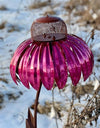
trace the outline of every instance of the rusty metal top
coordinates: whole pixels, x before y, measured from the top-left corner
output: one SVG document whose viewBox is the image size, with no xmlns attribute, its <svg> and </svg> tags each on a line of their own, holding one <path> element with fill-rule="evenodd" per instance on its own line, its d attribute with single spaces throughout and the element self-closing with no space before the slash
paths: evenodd
<svg viewBox="0 0 100 128">
<path fill-rule="evenodd" d="M 42 17 L 35 20 L 32 25 L 31 28 L 31 36 L 33 41 L 51 41 L 60 40 L 66 38 L 67 34 L 67 29 L 66 25 L 63 20 L 58 17 L 48 16 L 44 17 Z"/>
</svg>

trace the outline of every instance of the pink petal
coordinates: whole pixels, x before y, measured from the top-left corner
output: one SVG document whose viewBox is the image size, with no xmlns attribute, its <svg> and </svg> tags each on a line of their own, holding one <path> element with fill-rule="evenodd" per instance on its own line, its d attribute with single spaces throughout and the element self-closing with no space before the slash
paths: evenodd
<svg viewBox="0 0 100 128">
<path fill-rule="evenodd" d="M 16 79 L 17 81 L 16 70 L 18 66 L 18 62 L 24 52 L 29 46 L 29 44 L 33 43 L 31 41 L 31 39 L 29 39 L 27 40 L 20 45 L 15 52 L 11 61 L 10 66 L 10 73 L 12 77 L 12 78 L 17 85 Z"/>
<path fill-rule="evenodd" d="M 65 85 L 67 81 L 67 67 L 65 59 L 63 54 L 61 50 L 61 48 L 58 44 L 58 42 L 54 42 L 52 46 L 52 51 L 53 55 L 52 53 L 54 66 L 55 76 L 55 80 L 57 84 L 57 86 L 60 88 L 58 89 L 62 89 Z"/>
<path fill-rule="evenodd" d="M 23 41 L 17 48 L 14 54 L 14 55 L 21 51 L 23 51 L 26 47 L 27 49 L 27 45 L 28 47 L 31 43 L 32 45 L 32 43 L 31 39 L 26 39 L 28 40 Z"/>
<path fill-rule="evenodd" d="M 18 73 L 20 78 L 20 80 L 25 86 L 25 87 L 29 88 L 29 83 L 27 77 L 27 68 L 30 55 L 34 46 L 35 45 L 31 45 L 25 52 L 22 57 L 19 63 L 18 69 Z"/>
<path fill-rule="evenodd" d="M 78 43 L 77 44 L 77 40 L 73 40 L 71 41 L 70 42 L 71 47 L 73 47 L 73 50 L 74 48 L 76 55 L 77 53 L 78 61 L 79 59 L 81 66 L 82 64 L 82 69 L 84 80 L 86 80 L 88 78 L 92 71 L 93 66 L 92 62 L 93 64 L 91 55 L 89 51 L 86 47 L 83 47 L 85 46 Z"/>
<path fill-rule="evenodd" d="M 79 37 L 75 35 L 73 35 L 71 36 L 71 35 L 68 35 L 68 39 L 72 41 L 73 40 L 73 43 L 75 41 L 75 43 L 76 43 L 84 47 L 85 48 L 88 55 L 91 63 L 90 69 L 91 71 L 90 72 L 92 72 L 93 69 L 93 65 L 94 65 L 94 58 L 93 55 L 90 49 L 89 49 L 89 47 L 87 46 L 86 42 Z M 77 42 L 76 42 L 77 41 Z"/>
<path fill-rule="evenodd" d="M 34 47 L 34 48 L 31 55 L 29 56 L 31 56 L 29 60 L 27 71 L 27 76 L 29 81 L 31 85 L 34 89 L 39 90 L 40 84 L 40 65 L 39 61 L 40 51 L 41 47 L 39 46 L 38 46 Z"/>
<path fill-rule="evenodd" d="M 81 65 L 80 65 L 76 55 L 75 54 L 72 48 L 71 50 L 70 47 L 68 40 L 65 44 L 65 42 L 61 43 L 62 48 L 63 48 L 67 63 L 69 72 L 72 80 L 72 82 L 75 86 L 79 81 L 81 76 Z"/>
<path fill-rule="evenodd" d="M 42 82 L 46 89 L 51 90 L 52 86 L 53 88 L 54 80 L 54 68 L 52 58 L 50 52 L 49 44 L 48 42 L 45 46 L 43 45 L 41 52 L 40 65 L 41 79 Z"/>
<path fill-rule="evenodd" d="M 81 38 L 75 35 L 68 35 L 70 39 L 71 36 L 71 39 L 76 40 L 77 40 L 77 43 L 81 43 L 79 44 L 83 45 L 88 49 L 89 49 L 85 41 Z"/>
</svg>

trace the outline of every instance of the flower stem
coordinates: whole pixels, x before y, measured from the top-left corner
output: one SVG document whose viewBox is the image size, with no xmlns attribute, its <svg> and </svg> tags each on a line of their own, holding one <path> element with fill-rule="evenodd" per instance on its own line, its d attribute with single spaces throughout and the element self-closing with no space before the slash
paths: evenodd
<svg viewBox="0 0 100 128">
<path fill-rule="evenodd" d="M 41 84 L 40 83 L 40 87 L 38 91 L 37 92 L 35 101 L 34 112 L 34 128 L 37 128 L 37 111 L 38 101 L 40 93 L 41 88 Z"/>
<path fill-rule="evenodd" d="M 39 97 L 41 89 L 42 84 L 41 82 L 39 90 L 37 92 L 35 101 L 34 106 L 34 118 L 33 115 L 31 113 L 30 109 L 28 109 L 28 119 L 26 119 L 26 128 L 37 128 L 37 109 Z"/>
</svg>

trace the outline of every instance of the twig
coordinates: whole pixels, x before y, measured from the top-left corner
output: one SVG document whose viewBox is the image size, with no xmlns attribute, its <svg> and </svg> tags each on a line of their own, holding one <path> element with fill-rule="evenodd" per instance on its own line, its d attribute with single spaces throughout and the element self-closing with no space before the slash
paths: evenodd
<svg viewBox="0 0 100 128">
<path fill-rule="evenodd" d="M 56 127 L 58 128 L 57 115 L 57 113 L 55 108 L 54 97 L 54 89 L 52 89 L 52 98 L 53 106 L 55 111 L 55 115 Z"/>
<path fill-rule="evenodd" d="M 94 29 L 92 29 L 90 37 L 87 42 L 88 45 L 89 42 L 91 38 L 93 42 L 94 38 L 95 32 L 95 27 Z"/>
<path fill-rule="evenodd" d="M 71 124 L 69 123 L 71 114 L 71 113 L 73 106 L 74 101 L 72 97 L 72 101 L 71 102 L 70 107 L 67 118 L 67 125 Z M 73 95 L 72 96 L 73 98 Z"/>
</svg>

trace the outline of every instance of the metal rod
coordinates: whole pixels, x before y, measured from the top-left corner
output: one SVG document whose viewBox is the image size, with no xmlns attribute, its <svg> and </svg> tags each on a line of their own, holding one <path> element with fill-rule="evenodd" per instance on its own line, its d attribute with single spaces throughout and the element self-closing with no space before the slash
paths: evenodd
<svg viewBox="0 0 100 128">
<path fill-rule="evenodd" d="M 37 111 L 38 101 L 39 97 L 42 84 L 40 84 L 40 87 L 38 91 L 37 92 L 35 101 L 34 110 L 34 128 L 37 128 Z"/>
</svg>

